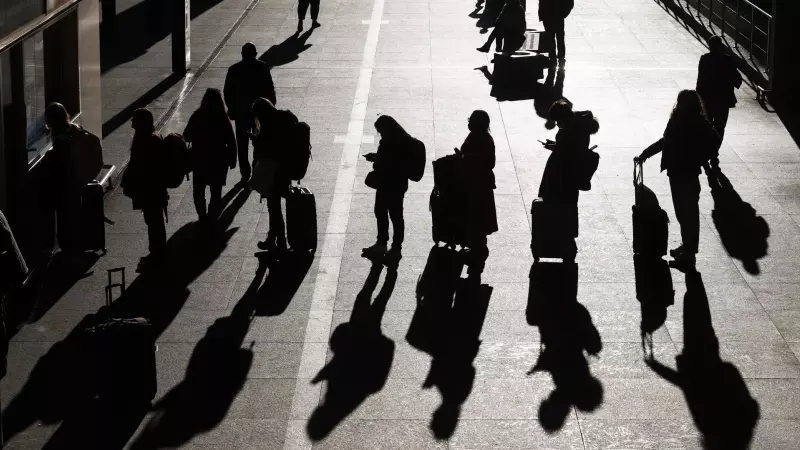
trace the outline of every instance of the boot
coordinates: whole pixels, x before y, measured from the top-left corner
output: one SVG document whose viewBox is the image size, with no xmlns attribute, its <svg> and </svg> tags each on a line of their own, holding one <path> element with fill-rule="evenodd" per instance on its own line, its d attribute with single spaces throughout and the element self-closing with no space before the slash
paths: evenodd
<svg viewBox="0 0 800 450">
<path fill-rule="evenodd" d="M 382 259 L 386 255 L 387 249 L 387 245 L 383 243 L 377 243 L 373 245 L 362 249 L 362 256 L 371 259 Z"/>
</svg>

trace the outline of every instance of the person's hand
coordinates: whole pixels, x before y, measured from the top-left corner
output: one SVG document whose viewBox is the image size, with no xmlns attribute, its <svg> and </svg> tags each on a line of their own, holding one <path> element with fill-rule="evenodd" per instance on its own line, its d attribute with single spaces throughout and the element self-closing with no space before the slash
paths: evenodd
<svg viewBox="0 0 800 450">
<path fill-rule="evenodd" d="M 543 143 L 543 147 L 551 150 L 555 148 L 556 144 L 555 142 L 549 139 L 548 139 Z"/>
<path fill-rule="evenodd" d="M 640 155 L 635 157 L 634 158 L 634 162 L 638 164 L 643 164 L 646 160 L 646 158 L 644 156 Z"/>
<path fill-rule="evenodd" d="M 461 150 L 459 148 L 455 147 L 454 146 L 454 151 L 456 155 L 461 156 L 462 154 Z"/>
<path fill-rule="evenodd" d="M 369 154 L 365 154 L 364 156 L 367 161 L 375 163 L 374 162 L 376 161 L 377 157 L 376 153 L 367 153 Z"/>
</svg>

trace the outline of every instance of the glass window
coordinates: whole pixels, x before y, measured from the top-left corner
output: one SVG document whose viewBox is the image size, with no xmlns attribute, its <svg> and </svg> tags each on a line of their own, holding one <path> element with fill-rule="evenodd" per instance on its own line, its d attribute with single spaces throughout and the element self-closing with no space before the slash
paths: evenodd
<svg viewBox="0 0 800 450">
<path fill-rule="evenodd" d="M 26 111 L 27 127 L 26 132 L 28 157 L 29 161 L 36 157 L 47 144 L 48 140 L 48 134 L 44 123 L 45 96 L 43 34 L 40 32 L 26 40 L 23 44 L 24 84 L 24 100 Z"/>
</svg>

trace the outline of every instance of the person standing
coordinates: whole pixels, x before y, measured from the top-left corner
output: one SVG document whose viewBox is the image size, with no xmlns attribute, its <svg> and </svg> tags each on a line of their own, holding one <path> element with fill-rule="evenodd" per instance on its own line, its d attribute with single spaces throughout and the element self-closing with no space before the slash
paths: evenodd
<svg viewBox="0 0 800 450">
<path fill-rule="evenodd" d="M 322 26 L 318 21 L 319 10 L 320 6 L 320 0 L 298 0 L 298 23 L 297 32 L 300 33 L 303 29 L 303 23 L 305 19 L 307 11 L 310 5 L 311 11 L 312 25 L 312 29 Z"/>
<path fill-rule="evenodd" d="M 550 54 L 551 63 L 555 64 L 557 59 L 559 64 L 563 66 L 565 62 L 565 19 L 567 18 L 574 6 L 574 0 L 540 0 L 538 12 L 539 19 L 543 24 L 545 31 L 544 38 Z"/>
<path fill-rule="evenodd" d="M 251 108 L 255 100 L 262 97 L 267 99 L 274 105 L 276 101 L 274 86 L 269 66 L 265 63 L 257 59 L 257 51 L 255 45 L 248 42 L 242 46 L 242 61 L 235 63 L 228 69 L 223 90 L 225 102 L 228 108 L 229 117 L 235 121 L 238 150 L 238 157 L 242 182 L 247 182 L 251 174 L 251 167 L 249 157 L 249 145 L 254 123 Z"/>
<path fill-rule="evenodd" d="M 734 88 L 740 88 L 743 80 L 732 57 L 726 51 L 725 44 L 720 36 L 716 35 L 708 39 L 709 52 L 700 57 L 696 90 L 703 101 L 709 121 L 711 122 L 719 135 L 723 137 L 728 118 L 730 108 L 735 107 L 737 100 L 734 92 Z M 718 166 L 718 161 L 715 157 L 712 161 L 712 166 Z"/>
<path fill-rule="evenodd" d="M 205 220 L 209 216 L 213 219 L 218 218 L 221 211 L 221 191 L 227 180 L 228 168 L 235 169 L 237 155 L 236 140 L 220 91 L 214 88 L 208 88 L 202 100 L 199 109 L 192 114 L 183 135 L 185 140 L 192 144 L 192 152 L 194 164 L 193 193 L 195 207 L 200 221 Z M 206 202 L 205 191 L 208 185 L 210 192 L 210 202 L 207 207 Z"/>
<path fill-rule="evenodd" d="M 486 43 L 476 50 L 486 53 L 490 50 L 492 42 L 496 40 L 496 51 L 509 52 L 515 52 L 524 45 L 526 28 L 525 9 L 519 0 L 509 0 L 503 7 L 497 19 L 495 26 Z"/>
<path fill-rule="evenodd" d="M 694 268 L 698 251 L 700 218 L 698 205 L 700 192 L 699 176 L 702 168 L 716 152 L 721 144 L 721 139 L 707 118 L 702 101 L 695 90 L 682 90 L 679 95 L 660 144 L 650 146 L 634 161 L 642 163 L 658 152 L 662 152 L 661 171 L 667 171 L 676 217 L 680 226 L 682 245 L 670 251 L 670 255 L 674 258 L 673 266 L 680 268 Z"/>
<path fill-rule="evenodd" d="M 384 115 L 380 115 L 373 126 L 381 136 L 377 152 L 364 155 L 368 162 L 372 162 L 376 183 L 376 191 L 374 207 L 378 230 L 377 239 L 375 244 L 362 250 L 364 257 L 379 259 L 384 258 L 388 264 L 396 264 L 402 257 L 402 248 L 405 226 L 403 214 L 403 205 L 405 193 L 408 189 L 408 173 L 402 169 L 409 165 L 409 157 L 408 148 L 414 144 L 413 139 L 394 118 Z M 387 252 L 387 247 L 389 240 L 389 223 L 390 217 L 393 229 L 393 238 L 391 247 Z"/>
<path fill-rule="evenodd" d="M 471 114 L 468 124 L 469 133 L 460 149 L 456 149 L 456 153 L 464 158 L 465 180 L 468 184 L 465 190 L 467 196 L 466 203 L 467 214 L 466 221 L 467 260 L 469 265 L 469 275 L 477 279 L 483 271 L 484 266 L 489 254 L 487 236 L 499 230 L 494 196 L 495 178 L 493 171 L 496 161 L 494 141 L 490 133 L 490 117 L 484 110 L 476 110 Z"/>
<path fill-rule="evenodd" d="M 166 241 L 165 214 L 169 197 L 165 184 L 163 170 L 163 140 L 155 131 L 153 114 L 148 109 L 138 109 L 133 113 L 132 124 L 134 135 L 130 151 L 130 160 L 123 176 L 122 182 L 123 194 L 132 199 L 133 209 L 142 211 L 148 232 L 149 248 L 150 253 L 143 261 L 148 265 L 162 262 L 166 254 Z"/>
</svg>

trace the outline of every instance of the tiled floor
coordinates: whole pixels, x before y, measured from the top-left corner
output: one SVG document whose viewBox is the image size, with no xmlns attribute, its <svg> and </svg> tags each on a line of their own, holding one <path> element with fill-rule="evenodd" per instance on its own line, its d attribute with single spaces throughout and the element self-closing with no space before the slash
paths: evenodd
<svg viewBox="0 0 800 450">
<path fill-rule="evenodd" d="M 305 184 L 316 193 L 320 247 L 301 280 L 289 279 L 296 267 L 264 269 L 252 252 L 269 225 L 265 202 L 232 191 L 224 237 L 197 238 L 190 185 L 171 192 L 169 229 L 176 256 L 168 285 L 158 290 L 146 275 L 129 280 L 130 295 L 158 311 L 158 397 L 133 440 L 147 448 L 503 448 L 703 448 L 736 448 L 753 426 L 752 448 L 793 449 L 800 438 L 800 175 L 800 152 L 778 119 L 760 108 L 751 89 L 740 89 L 721 151 L 722 168 L 739 194 L 769 224 L 768 253 L 757 260 L 758 271 L 729 256 L 712 215 L 716 205 L 703 178 L 699 278 L 671 271 L 675 303 L 652 338 L 652 353 L 664 367 L 657 372 L 644 361 L 632 247 L 632 157 L 661 135 L 678 90 L 693 87 L 702 46 L 651 0 L 583 0 L 567 21 L 568 56 L 563 93 L 580 109 L 591 109 L 599 118 L 600 167 L 590 192 L 581 193 L 577 299 L 583 307 L 531 326 L 526 311 L 544 293 L 576 288 L 569 266 L 549 267 L 537 285 L 531 281 L 529 210 L 548 155 L 536 141 L 551 137 L 530 101 L 497 102 L 477 68 L 490 59 L 475 50 L 483 38 L 469 16 L 470 2 L 374 0 L 322 1 L 320 21 L 296 59 L 273 69 L 279 107 L 289 108 L 312 126 L 313 160 Z M 361 328 L 352 311 L 362 314 L 364 296 L 381 298 L 386 272 L 376 282 L 359 250 L 374 238 L 373 193 L 362 181 L 370 167 L 357 155 L 376 150 L 373 121 L 379 113 L 390 114 L 428 147 L 429 159 L 447 154 L 465 138 L 467 115 L 478 107 L 490 113 L 497 154 L 499 232 L 492 236 L 482 289 L 460 290 L 455 305 L 426 329 L 439 337 L 431 348 L 414 339 L 426 318 L 416 299 L 417 280 L 426 265 L 431 245 L 428 197 L 433 184 L 430 166 L 421 182 L 412 184 L 405 200 L 407 234 L 403 257 L 384 312 L 368 316 L 380 319 L 380 328 Z M 35 323 L 27 326 L 12 340 L 1 397 L 28 410 L 8 448 L 40 448 L 72 412 L 47 394 L 71 389 L 58 374 L 79 370 L 64 357 L 64 340 L 83 318 L 102 306 L 106 268 L 127 266 L 129 277 L 146 248 L 143 221 L 119 192 L 107 201 L 109 251 Z M 164 131 L 180 131 L 207 87 L 222 87 L 226 67 L 239 58 L 240 44 L 253 40 L 261 51 L 290 37 L 296 27 L 294 2 L 258 0 L 169 121 Z M 208 28 L 194 34 L 214 48 L 248 2 L 224 0 L 201 15 Z M 674 373 L 678 353 L 713 342 L 716 337 L 722 362 L 699 374 Z M 645 180 L 670 216 L 670 246 L 680 242 L 667 182 L 655 158 L 645 166 Z M 563 371 L 532 371 L 543 351 L 545 347 L 566 350 Z M 536 1 L 529 1 L 529 26 L 535 22 Z M 585 353 L 578 336 L 593 341 Z M 124 309 L 142 306 L 121 298 Z M 242 322 L 242 310 L 257 314 Z M 171 103 L 169 92 L 155 103 Z M 228 187 L 239 179 L 232 171 Z"/>
</svg>

